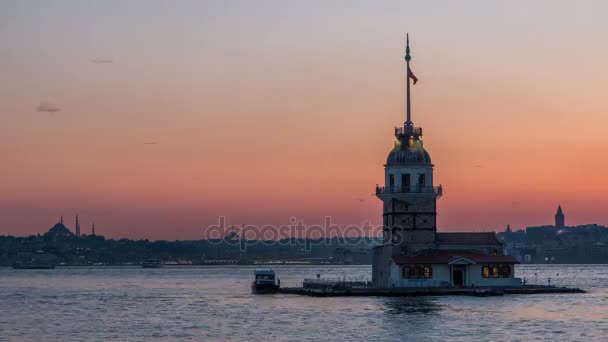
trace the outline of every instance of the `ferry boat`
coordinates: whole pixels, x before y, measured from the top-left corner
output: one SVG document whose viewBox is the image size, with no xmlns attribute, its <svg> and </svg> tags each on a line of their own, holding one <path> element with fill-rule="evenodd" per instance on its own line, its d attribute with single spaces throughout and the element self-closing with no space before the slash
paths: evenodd
<svg viewBox="0 0 608 342">
<path fill-rule="evenodd" d="M 251 285 L 252 293 L 257 294 L 273 294 L 279 291 L 280 285 L 280 280 L 277 281 L 274 270 L 254 270 L 254 279 Z"/>
<path fill-rule="evenodd" d="M 142 261 L 141 266 L 142 264 L 142 268 L 160 268 L 162 265 L 160 260 L 158 259 L 150 259 Z"/>
</svg>

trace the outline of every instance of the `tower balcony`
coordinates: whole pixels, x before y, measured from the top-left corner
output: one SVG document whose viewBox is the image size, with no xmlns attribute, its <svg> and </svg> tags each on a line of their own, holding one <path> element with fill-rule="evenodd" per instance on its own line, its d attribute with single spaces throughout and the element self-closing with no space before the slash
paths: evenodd
<svg viewBox="0 0 608 342">
<path fill-rule="evenodd" d="M 438 198 L 442 196 L 442 185 L 436 186 L 424 186 L 402 187 L 386 187 L 376 185 L 376 195 L 393 194 L 434 194 Z"/>
<path fill-rule="evenodd" d="M 408 126 L 400 127 L 395 127 L 395 136 L 399 137 L 402 136 L 408 135 L 417 136 L 422 136 L 422 128 L 420 127 L 415 127 L 412 125 Z"/>
</svg>

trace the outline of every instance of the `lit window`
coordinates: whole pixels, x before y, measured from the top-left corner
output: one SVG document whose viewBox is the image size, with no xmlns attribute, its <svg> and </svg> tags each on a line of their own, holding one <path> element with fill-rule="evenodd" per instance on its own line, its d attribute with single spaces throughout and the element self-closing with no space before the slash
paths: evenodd
<svg viewBox="0 0 608 342">
<path fill-rule="evenodd" d="M 432 278 L 432 267 L 430 266 L 425 266 L 424 269 L 424 278 Z"/>
<path fill-rule="evenodd" d="M 492 275 L 494 278 L 498 278 L 499 276 L 499 267 L 495 265 L 495 266 L 492 267 Z"/>
<path fill-rule="evenodd" d="M 488 266 L 483 266 L 482 269 L 482 277 L 485 278 L 489 278 L 490 276 L 490 267 Z"/>
<path fill-rule="evenodd" d="M 401 274 L 402 278 L 407 279 L 431 279 L 433 273 L 432 268 L 433 267 L 429 265 L 423 266 L 410 265 L 409 267 L 401 267 Z"/>
</svg>

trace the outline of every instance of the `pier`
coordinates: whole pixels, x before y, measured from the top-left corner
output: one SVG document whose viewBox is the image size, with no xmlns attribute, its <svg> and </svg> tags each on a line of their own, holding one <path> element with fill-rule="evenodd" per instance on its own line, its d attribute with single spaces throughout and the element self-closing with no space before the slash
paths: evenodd
<svg viewBox="0 0 608 342">
<path fill-rule="evenodd" d="M 304 295 L 316 297 L 335 297 L 358 296 L 384 296 L 388 297 L 411 296 L 476 296 L 480 297 L 491 296 L 501 296 L 511 294 L 560 294 L 587 293 L 583 290 L 578 288 L 558 287 L 550 286 L 524 285 L 520 287 L 488 288 L 456 288 L 450 287 L 440 288 L 436 287 L 432 288 L 395 288 L 391 289 L 377 288 L 359 288 L 355 287 L 333 288 L 288 287 L 284 288 L 280 288 L 278 292 L 282 294 L 289 294 Z"/>
</svg>

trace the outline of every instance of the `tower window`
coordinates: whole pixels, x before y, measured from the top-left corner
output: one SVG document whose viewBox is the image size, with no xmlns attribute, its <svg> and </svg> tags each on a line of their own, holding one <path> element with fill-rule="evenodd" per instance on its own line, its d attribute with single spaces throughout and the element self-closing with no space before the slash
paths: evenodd
<svg viewBox="0 0 608 342">
<path fill-rule="evenodd" d="M 393 174 L 390 174 L 389 177 L 389 187 L 392 191 L 394 188 L 395 182 L 395 178 Z"/>
<path fill-rule="evenodd" d="M 410 190 L 410 174 L 402 174 L 401 176 L 402 192 L 409 192 Z"/>
<path fill-rule="evenodd" d="M 419 174 L 418 179 L 418 186 L 420 187 L 424 187 L 425 185 L 425 174 Z"/>
</svg>

